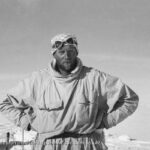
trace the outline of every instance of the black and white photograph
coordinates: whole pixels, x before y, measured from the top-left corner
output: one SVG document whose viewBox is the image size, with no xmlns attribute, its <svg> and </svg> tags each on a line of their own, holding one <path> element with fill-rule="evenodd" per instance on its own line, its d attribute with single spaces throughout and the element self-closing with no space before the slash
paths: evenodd
<svg viewBox="0 0 150 150">
<path fill-rule="evenodd" d="M 0 150 L 150 150 L 150 94 L 149 90 L 150 82 L 150 0 L 46 0 L 0 0 Z"/>
</svg>

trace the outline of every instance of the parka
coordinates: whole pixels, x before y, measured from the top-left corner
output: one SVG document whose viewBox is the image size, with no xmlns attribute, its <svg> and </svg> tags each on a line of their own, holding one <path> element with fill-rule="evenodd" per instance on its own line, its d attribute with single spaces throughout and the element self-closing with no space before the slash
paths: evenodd
<svg viewBox="0 0 150 150">
<path fill-rule="evenodd" d="M 77 67 L 73 70 L 71 74 L 66 76 L 62 76 L 55 68 L 55 62 L 54 60 L 50 63 L 48 68 L 38 71 L 34 72 L 29 76 L 24 79 L 15 87 L 8 91 L 6 97 L 0 105 L 0 112 L 16 125 L 21 127 L 26 130 L 30 128 L 38 133 L 38 141 L 41 142 L 35 149 L 46 149 L 50 150 L 50 145 L 54 147 L 54 144 L 50 144 L 47 146 L 43 146 L 44 142 L 48 141 L 54 137 L 65 133 L 74 134 L 89 135 L 88 137 L 95 138 L 99 142 L 99 146 L 92 145 L 90 148 L 95 150 L 102 149 L 107 149 L 102 136 L 91 136 L 96 130 L 100 130 L 99 134 L 103 134 L 103 128 L 108 129 L 116 125 L 121 122 L 135 111 L 138 105 L 139 100 L 137 94 L 117 77 L 112 76 L 99 70 L 95 69 L 91 67 L 84 66 L 78 57 L 78 62 Z M 63 147 L 63 145 L 61 142 L 62 149 L 67 149 L 67 146 Z M 84 149 L 86 149 L 87 145 L 81 144 L 80 142 L 80 146 L 84 145 Z M 62 141 L 66 138 L 61 137 Z M 79 144 L 78 147 L 79 150 Z"/>
</svg>

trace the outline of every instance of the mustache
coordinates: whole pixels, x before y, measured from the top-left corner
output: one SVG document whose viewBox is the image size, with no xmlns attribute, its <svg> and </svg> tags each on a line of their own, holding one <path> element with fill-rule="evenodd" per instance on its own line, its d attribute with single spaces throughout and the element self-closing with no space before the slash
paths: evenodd
<svg viewBox="0 0 150 150">
<path fill-rule="evenodd" d="M 64 62 L 72 62 L 72 60 L 70 59 L 64 59 Z"/>
</svg>

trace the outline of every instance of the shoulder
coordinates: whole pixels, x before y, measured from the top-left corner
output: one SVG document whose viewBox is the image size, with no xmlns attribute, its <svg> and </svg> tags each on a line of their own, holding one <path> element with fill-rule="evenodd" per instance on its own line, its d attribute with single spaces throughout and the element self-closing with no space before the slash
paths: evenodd
<svg viewBox="0 0 150 150">
<path fill-rule="evenodd" d="M 83 66 L 82 77 L 87 79 L 92 82 L 99 80 L 100 77 L 102 73 L 100 73 L 102 72 L 92 67 Z"/>
<path fill-rule="evenodd" d="M 100 71 L 92 67 L 84 66 L 83 67 L 83 72 L 87 74 L 88 75 L 98 75 Z"/>
<path fill-rule="evenodd" d="M 21 81 L 28 83 L 27 82 L 30 84 L 38 84 L 43 82 L 50 77 L 49 73 L 47 68 L 43 69 L 31 72 L 31 73 L 25 75 L 23 79 Z"/>
<path fill-rule="evenodd" d="M 120 80 L 120 78 L 116 76 L 112 75 L 101 70 L 99 70 L 95 68 L 91 67 L 83 66 L 84 74 L 86 74 L 86 76 L 91 77 L 95 79 L 97 79 L 101 81 L 101 82 L 106 81 L 110 81 L 114 82 Z"/>
<path fill-rule="evenodd" d="M 107 74 L 99 70 L 92 67 L 84 66 L 83 67 L 83 71 L 86 75 L 91 76 L 95 77 L 93 76 L 97 77 L 95 76 L 100 77 L 107 76 Z"/>
<path fill-rule="evenodd" d="M 35 71 L 31 73 L 31 77 L 33 77 L 35 79 L 42 79 L 50 76 L 49 72 L 47 68 L 42 69 L 37 71 Z"/>
</svg>

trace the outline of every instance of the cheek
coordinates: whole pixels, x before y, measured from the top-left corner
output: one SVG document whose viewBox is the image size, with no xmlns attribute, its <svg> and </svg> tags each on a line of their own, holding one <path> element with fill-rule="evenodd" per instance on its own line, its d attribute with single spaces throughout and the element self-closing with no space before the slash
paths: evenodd
<svg viewBox="0 0 150 150">
<path fill-rule="evenodd" d="M 74 52 L 70 53 L 69 57 L 70 55 L 70 58 L 75 59 L 77 56 L 77 54 L 75 50 Z"/>
<path fill-rule="evenodd" d="M 63 59 L 57 58 L 56 61 L 58 64 L 61 64 Z"/>
<path fill-rule="evenodd" d="M 72 59 L 75 60 L 77 59 L 77 55 L 76 54 L 72 56 Z"/>
<path fill-rule="evenodd" d="M 61 56 L 57 54 L 55 54 L 54 57 L 58 63 L 59 62 L 62 60 L 62 56 Z"/>
</svg>

